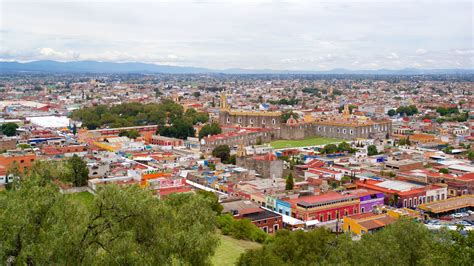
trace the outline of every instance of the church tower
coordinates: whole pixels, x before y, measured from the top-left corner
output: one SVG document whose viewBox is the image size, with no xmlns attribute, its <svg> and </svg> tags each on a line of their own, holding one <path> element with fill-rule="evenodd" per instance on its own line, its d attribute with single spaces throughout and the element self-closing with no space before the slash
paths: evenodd
<svg viewBox="0 0 474 266">
<path fill-rule="evenodd" d="M 225 91 L 223 91 L 222 93 L 221 91 L 220 102 L 220 109 L 223 110 L 229 110 L 229 106 L 227 100 L 227 95 Z"/>
<path fill-rule="evenodd" d="M 241 143 L 242 144 L 239 144 L 236 154 L 237 157 L 245 157 L 247 155 L 246 152 L 245 146 Z"/>
<path fill-rule="evenodd" d="M 345 104 L 344 107 L 342 114 L 344 119 L 349 119 L 350 117 L 350 109 L 348 104 Z"/>
</svg>

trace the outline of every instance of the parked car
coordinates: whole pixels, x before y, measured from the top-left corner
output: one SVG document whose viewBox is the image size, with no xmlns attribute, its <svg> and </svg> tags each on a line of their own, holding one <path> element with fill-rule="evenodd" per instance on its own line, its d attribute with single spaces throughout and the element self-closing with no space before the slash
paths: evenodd
<svg viewBox="0 0 474 266">
<path fill-rule="evenodd" d="M 453 218 L 463 218 L 463 216 L 459 213 L 456 213 L 449 215 Z"/>
</svg>

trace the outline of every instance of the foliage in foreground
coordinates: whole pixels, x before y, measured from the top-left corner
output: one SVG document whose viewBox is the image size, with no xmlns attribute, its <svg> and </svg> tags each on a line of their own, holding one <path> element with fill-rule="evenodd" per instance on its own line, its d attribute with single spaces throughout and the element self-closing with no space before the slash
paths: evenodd
<svg viewBox="0 0 474 266">
<path fill-rule="evenodd" d="M 215 213 L 209 205 L 209 200 L 199 195 L 187 194 L 170 195 L 166 200 L 156 200 L 150 193 L 135 186 L 124 188 L 109 185 L 99 191 L 93 201 L 92 206 L 88 207 L 75 203 L 67 196 L 59 193 L 58 188 L 49 182 L 41 182 L 36 176 L 23 179 L 14 189 L 3 193 L 0 202 L 0 258 L 3 263 L 49 265 L 53 264 L 70 265 L 126 265 L 130 264 L 147 265 L 161 265 L 178 264 L 201 265 L 209 264 L 209 258 L 214 252 L 219 240 L 214 233 L 216 220 Z"/>
<path fill-rule="evenodd" d="M 231 236 L 236 239 L 250 240 L 255 242 L 262 243 L 266 240 L 268 235 L 262 230 L 255 225 L 248 219 L 235 219 L 229 214 L 222 214 L 217 219 L 217 225 L 221 230 L 222 234 Z"/>
<path fill-rule="evenodd" d="M 368 235 L 364 235 L 360 241 L 354 241 L 347 235 L 336 236 L 325 229 L 319 229 L 309 232 L 297 231 L 293 232 L 285 231 L 279 231 L 271 241 L 267 241 L 262 248 L 248 251 L 239 258 L 238 265 L 471 265 L 474 260 L 474 234 L 471 230 L 466 237 L 455 231 L 440 231 L 435 233 L 430 231 L 423 225 L 410 220 L 403 219 L 378 232 Z"/>
</svg>

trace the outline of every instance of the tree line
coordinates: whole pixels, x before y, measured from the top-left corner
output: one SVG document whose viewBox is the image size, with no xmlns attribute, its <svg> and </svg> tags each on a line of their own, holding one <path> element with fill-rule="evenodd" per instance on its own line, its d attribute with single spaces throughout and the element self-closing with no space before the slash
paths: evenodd
<svg viewBox="0 0 474 266">
<path fill-rule="evenodd" d="M 112 128 L 133 126 L 150 125 L 159 125 L 158 134 L 169 137 L 184 139 L 195 136 L 195 131 L 193 126 L 199 123 L 206 123 L 209 119 L 208 113 L 204 112 L 199 112 L 191 108 L 184 111 L 183 107 L 169 99 L 165 99 L 160 103 L 151 103 L 147 104 L 137 103 L 125 103 L 113 106 L 100 105 L 76 110 L 72 113 L 71 118 L 82 122 L 83 126 L 89 129 L 104 128 L 108 127 Z M 137 137 L 135 134 L 129 137 Z"/>
<path fill-rule="evenodd" d="M 137 186 L 123 187 L 112 185 L 105 186 L 99 190 L 89 205 L 77 203 L 70 195 L 60 193 L 57 186 L 37 176 L 32 176 L 21 180 L 19 186 L 0 194 L 0 259 L 4 265 L 178 265 L 208 265 L 219 240 L 215 233 L 216 213 L 212 208 L 218 200 L 211 201 L 209 197 L 199 194 L 174 194 L 162 200 L 155 199 L 150 191 L 142 189 Z"/>
<path fill-rule="evenodd" d="M 237 265 L 471 265 L 474 260 L 474 232 L 470 231 L 465 236 L 459 231 L 442 230 L 435 232 L 430 231 L 422 224 L 410 219 L 402 219 L 375 233 L 363 235 L 360 241 L 353 241 L 348 233 L 337 236 L 326 229 L 320 228 L 309 232 L 297 231 L 291 232 L 284 230 L 278 231 L 275 237 L 269 238 L 261 248 L 247 251 L 239 258 Z"/>
</svg>

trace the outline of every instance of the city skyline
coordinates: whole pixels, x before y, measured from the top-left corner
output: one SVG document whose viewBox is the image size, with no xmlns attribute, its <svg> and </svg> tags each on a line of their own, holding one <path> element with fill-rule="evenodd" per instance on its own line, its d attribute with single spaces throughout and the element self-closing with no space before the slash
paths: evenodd
<svg viewBox="0 0 474 266">
<path fill-rule="evenodd" d="M 176 1 L 141 2 L 137 3 L 129 1 L 69 1 L 63 4 L 56 1 L 15 1 L 1 0 L 1 25 L 2 45 L 0 51 L 0 61 L 17 61 L 52 60 L 63 61 L 92 60 L 112 62 L 140 62 L 164 65 L 189 66 L 216 69 L 242 68 L 247 69 L 298 70 L 324 70 L 343 68 L 354 70 L 420 68 L 431 69 L 454 68 L 472 69 L 474 60 L 472 29 L 472 1 L 437 1 L 433 3 L 400 1 L 337 1 L 333 2 L 285 1 Z"/>
</svg>

